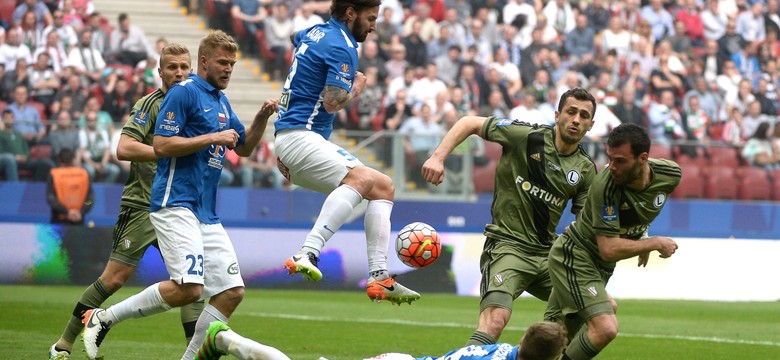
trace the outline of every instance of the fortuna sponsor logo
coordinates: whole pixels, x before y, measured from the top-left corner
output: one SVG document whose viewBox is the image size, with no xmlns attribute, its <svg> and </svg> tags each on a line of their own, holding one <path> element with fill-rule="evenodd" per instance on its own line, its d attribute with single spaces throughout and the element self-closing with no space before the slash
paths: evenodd
<svg viewBox="0 0 780 360">
<path fill-rule="evenodd" d="M 228 274 L 235 275 L 239 273 L 239 268 L 237 262 L 234 262 L 228 266 L 227 271 Z"/>
<path fill-rule="evenodd" d="M 316 42 L 319 42 L 325 35 L 325 33 L 317 28 L 312 28 L 307 34 L 306 36 L 310 39 Z"/>
<path fill-rule="evenodd" d="M 521 189 L 527 192 L 532 196 L 537 198 L 545 202 L 554 206 L 564 206 L 564 200 L 555 196 L 546 190 L 542 189 L 535 185 L 533 185 L 520 176 L 517 176 L 516 183 L 519 184 Z"/>
<path fill-rule="evenodd" d="M 620 228 L 619 233 L 621 237 L 634 238 L 642 235 L 648 230 L 649 226 L 645 224 L 632 226 L 628 228 Z"/>
</svg>

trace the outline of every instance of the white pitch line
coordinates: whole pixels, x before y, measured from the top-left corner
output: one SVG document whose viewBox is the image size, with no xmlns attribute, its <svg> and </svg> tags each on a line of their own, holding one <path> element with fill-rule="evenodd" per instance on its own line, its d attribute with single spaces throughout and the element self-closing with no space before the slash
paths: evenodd
<svg viewBox="0 0 780 360">
<path fill-rule="evenodd" d="M 459 323 L 445 322 L 431 323 L 433 322 L 420 322 L 392 319 L 360 319 L 336 317 L 318 316 L 288 314 L 249 312 L 250 313 L 242 312 L 243 315 L 258 317 L 275 318 L 299 320 L 330 322 L 374 323 L 398 324 L 402 325 L 432 327 L 465 328 L 474 328 L 471 324 L 468 325 Z M 741 340 L 713 337 L 704 337 L 673 335 L 639 334 L 620 332 L 618 337 L 654 338 L 659 339 L 668 339 L 696 341 L 734 344 L 757 345 L 780 347 L 780 342 L 745 340 Z M 504 329 L 515 331 L 525 331 L 528 327 L 515 327 L 509 326 Z"/>
</svg>

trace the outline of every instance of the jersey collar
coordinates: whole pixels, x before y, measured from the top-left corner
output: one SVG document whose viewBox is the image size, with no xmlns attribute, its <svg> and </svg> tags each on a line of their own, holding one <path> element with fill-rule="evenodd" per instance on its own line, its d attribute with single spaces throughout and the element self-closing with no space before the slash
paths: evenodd
<svg viewBox="0 0 780 360">
<path fill-rule="evenodd" d="M 357 49 L 358 45 L 358 44 L 351 31 L 347 28 L 345 24 L 334 17 L 329 18 L 329 23 L 331 23 L 342 31 L 346 35 L 348 39 L 352 44 L 355 49 Z"/>
<path fill-rule="evenodd" d="M 214 93 L 219 92 L 219 90 L 207 81 L 199 76 L 195 73 L 189 73 L 188 78 L 194 80 L 192 81 L 205 90 L 210 93 Z"/>
</svg>

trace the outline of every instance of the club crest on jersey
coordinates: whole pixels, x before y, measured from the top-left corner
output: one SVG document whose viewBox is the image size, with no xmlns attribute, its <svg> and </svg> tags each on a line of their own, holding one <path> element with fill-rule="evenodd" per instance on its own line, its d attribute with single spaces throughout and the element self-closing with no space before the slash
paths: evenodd
<svg viewBox="0 0 780 360">
<path fill-rule="evenodd" d="M 175 113 L 171 111 L 170 111 L 166 113 L 165 118 L 165 122 L 168 123 L 173 123 L 173 121 L 175 118 Z"/>
<path fill-rule="evenodd" d="M 148 114 L 143 111 L 138 111 L 136 114 L 135 118 L 134 116 L 134 122 L 140 125 L 146 125 Z"/>
<path fill-rule="evenodd" d="M 581 178 L 581 175 L 575 170 L 571 170 L 567 173 L 566 177 L 567 181 L 570 185 L 574 185 L 578 184 Z"/>
<path fill-rule="evenodd" d="M 508 119 L 504 118 L 506 119 L 500 119 L 496 122 L 495 126 L 507 126 L 511 125 L 514 121 L 513 119 Z"/>
<path fill-rule="evenodd" d="M 653 206 L 656 208 L 658 208 L 662 207 L 665 202 L 666 198 L 666 194 L 661 193 L 656 196 L 653 202 Z"/>
<path fill-rule="evenodd" d="M 602 219 L 605 221 L 613 221 L 617 219 L 617 213 L 616 209 L 614 205 L 604 205 L 602 209 Z"/>
</svg>

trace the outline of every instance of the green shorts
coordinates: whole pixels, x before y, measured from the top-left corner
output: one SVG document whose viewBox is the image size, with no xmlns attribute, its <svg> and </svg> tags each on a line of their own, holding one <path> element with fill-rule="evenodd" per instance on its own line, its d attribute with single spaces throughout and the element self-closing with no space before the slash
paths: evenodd
<svg viewBox="0 0 780 360">
<path fill-rule="evenodd" d="M 488 238 L 485 243 L 483 252 L 480 261 L 481 272 L 482 276 L 480 290 L 480 294 L 483 301 L 490 292 L 501 292 L 511 295 L 511 299 L 516 299 L 525 291 L 542 300 L 547 301 L 552 288 L 548 270 L 548 255 L 544 253 L 529 253 L 522 250 L 513 242 Z M 511 304 L 483 304 L 482 307 L 491 306 L 506 308 L 511 311 Z"/>
<path fill-rule="evenodd" d="M 112 252 L 109 259 L 135 268 L 142 257 L 150 245 L 157 246 L 157 237 L 153 227 L 149 219 L 149 211 L 146 209 L 139 209 L 125 206 L 121 206 L 116 224 L 113 231 L 113 243 Z"/>
<path fill-rule="evenodd" d="M 578 246 L 564 234 L 558 237 L 551 248 L 549 258 L 549 271 L 553 286 L 555 299 L 551 299 L 550 303 L 557 305 L 565 316 L 569 317 L 578 314 L 582 321 L 586 321 L 597 315 L 606 314 L 613 314 L 612 305 L 605 287 L 611 274 L 597 265 L 589 252 Z"/>
</svg>

